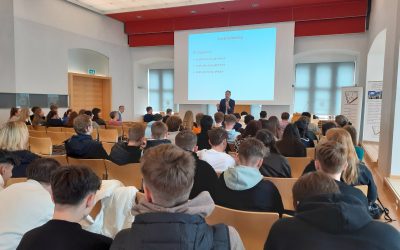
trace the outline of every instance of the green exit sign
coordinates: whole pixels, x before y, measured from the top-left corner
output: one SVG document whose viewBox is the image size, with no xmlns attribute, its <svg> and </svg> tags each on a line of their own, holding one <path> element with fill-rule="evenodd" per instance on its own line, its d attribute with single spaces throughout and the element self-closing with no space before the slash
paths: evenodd
<svg viewBox="0 0 400 250">
<path fill-rule="evenodd" d="M 96 70 L 94 69 L 88 69 L 88 74 L 91 75 L 95 75 L 96 74 Z"/>
</svg>

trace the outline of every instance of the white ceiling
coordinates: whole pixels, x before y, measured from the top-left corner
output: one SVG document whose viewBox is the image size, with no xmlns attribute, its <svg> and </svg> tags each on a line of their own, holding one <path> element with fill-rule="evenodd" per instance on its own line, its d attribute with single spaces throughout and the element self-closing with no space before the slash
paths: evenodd
<svg viewBox="0 0 400 250">
<path fill-rule="evenodd" d="M 237 1 L 235 0 L 65 0 L 96 12 L 103 14 L 107 14 L 127 12 L 156 9 L 175 7 L 195 5 L 220 2 Z"/>
</svg>

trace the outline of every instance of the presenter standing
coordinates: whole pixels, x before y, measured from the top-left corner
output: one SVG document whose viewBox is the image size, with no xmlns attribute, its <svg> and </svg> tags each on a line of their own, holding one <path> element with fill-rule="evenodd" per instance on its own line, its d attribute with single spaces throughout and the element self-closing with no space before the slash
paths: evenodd
<svg viewBox="0 0 400 250">
<path fill-rule="evenodd" d="M 235 105 L 235 101 L 229 97 L 231 97 L 231 91 L 227 90 L 225 93 L 225 98 L 221 100 L 219 105 L 217 105 L 218 111 L 223 113 L 226 114 L 233 114 L 234 112 Z"/>
</svg>

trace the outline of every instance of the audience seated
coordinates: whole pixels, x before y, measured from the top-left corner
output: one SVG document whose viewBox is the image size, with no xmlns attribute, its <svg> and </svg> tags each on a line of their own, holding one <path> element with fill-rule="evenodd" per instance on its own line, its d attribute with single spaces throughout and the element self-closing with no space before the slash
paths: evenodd
<svg viewBox="0 0 400 250">
<path fill-rule="evenodd" d="M 272 227 L 264 247 L 265 250 L 290 250 L 294 249 L 299 250 L 318 250 L 359 249 L 368 250 L 381 249 L 400 250 L 400 235 L 398 231 L 390 225 L 377 221 L 373 221 L 364 205 L 358 199 L 353 196 L 340 193 L 337 183 L 323 173 L 318 172 L 305 175 L 300 178 L 295 184 L 293 188 L 293 195 L 296 212 L 295 216 L 291 218 L 286 218 L 278 220 Z"/>
<path fill-rule="evenodd" d="M 202 113 L 197 113 L 195 117 L 195 121 L 196 120 L 194 124 L 193 123 L 193 127 L 192 132 L 196 134 L 197 136 L 201 131 L 201 119 L 203 118 L 204 114 Z"/>
<path fill-rule="evenodd" d="M 183 130 L 177 134 L 175 140 L 175 144 L 179 147 L 191 153 L 195 159 L 195 164 L 196 166 L 193 185 L 188 199 L 192 199 L 199 195 L 202 191 L 207 191 L 210 193 L 211 197 L 215 198 L 215 191 L 218 177 L 212 166 L 208 163 L 206 161 L 200 160 L 196 153 L 197 149 L 197 136 L 192 132 L 187 130 Z"/>
<path fill-rule="evenodd" d="M 110 250 L 133 249 L 244 249 L 239 235 L 234 228 L 220 224 L 213 226 L 207 225 L 204 218 L 212 212 L 214 205 L 213 201 L 208 192 L 203 192 L 193 199 L 188 201 L 195 174 L 195 162 L 190 152 L 186 152 L 174 145 L 161 145 L 145 152 L 142 161 L 142 168 L 144 192 L 144 198 L 139 200 L 139 204 L 133 207 L 132 214 L 136 217 L 131 228 L 123 230 L 117 234 Z"/>
<path fill-rule="evenodd" d="M 297 128 L 294 124 L 288 124 L 285 129 L 283 133 L 282 139 L 279 141 L 277 141 L 276 145 L 279 150 L 283 156 L 288 157 L 306 157 L 306 148 L 305 146 L 301 141 L 299 132 Z"/>
<path fill-rule="evenodd" d="M 236 121 L 235 125 L 233 129 L 238 132 L 241 130 L 242 126 L 241 122 L 240 124 L 241 117 L 239 113 L 236 113 L 232 114 L 236 117 Z"/>
<path fill-rule="evenodd" d="M 328 141 L 319 145 L 316 150 L 316 157 L 315 164 L 316 170 L 324 173 L 334 179 L 338 186 L 341 193 L 343 194 L 352 195 L 359 199 L 367 208 L 368 206 L 368 201 L 364 194 L 360 190 L 353 187 L 347 184 L 341 180 L 342 174 L 348 166 L 346 152 L 346 147 L 340 143 L 335 141 Z"/>
<path fill-rule="evenodd" d="M 171 115 L 172 117 L 172 109 L 168 108 L 166 111 L 166 115 L 164 116 L 162 121 L 163 121 L 165 124 L 167 120 Z"/>
<path fill-rule="evenodd" d="M 308 123 L 308 118 L 304 116 L 305 117 L 301 117 L 294 123 L 298 129 L 301 141 L 306 147 L 315 147 L 314 140 L 317 140 L 317 137 L 312 132 L 308 131 L 308 127 L 309 121 Z"/>
<path fill-rule="evenodd" d="M 149 139 L 150 137 L 151 139 L 152 132 L 151 134 L 151 129 L 153 124 L 158 121 L 162 121 L 162 115 L 160 114 L 154 114 L 156 115 L 152 115 L 152 121 L 148 122 L 146 128 L 145 133 L 145 137 Z"/>
<path fill-rule="evenodd" d="M 347 117 L 343 115 L 337 115 L 335 118 L 335 122 L 337 125 L 337 126 L 342 128 L 347 125 L 352 125 L 349 121 Z"/>
<path fill-rule="evenodd" d="M 73 136 L 65 142 L 65 147 L 68 158 L 69 157 L 84 159 L 110 159 L 107 153 L 100 142 L 93 140 L 91 135 L 93 131 L 92 122 L 88 115 L 83 114 L 74 119 L 74 129 L 77 134 Z"/>
<path fill-rule="evenodd" d="M 246 125 L 244 119 L 245 121 L 245 117 L 249 114 L 245 111 L 242 111 L 240 114 L 241 118 L 240 122 L 242 125 L 244 129 L 245 126 Z M 253 118 L 254 120 L 254 117 Z"/>
<path fill-rule="evenodd" d="M 97 108 L 93 108 L 92 110 L 93 116 L 92 120 L 98 124 L 99 126 L 106 125 L 105 121 L 104 120 L 100 118 L 101 109 Z M 83 113 L 85 112 L 84 110 Z"/>
<path fill-rule="evenodd" d="M 73 128 L 73 124 L 75 119 L 76 119 L 77 116 L 78 118 L 78 113 L 75 111 L 73 111 L 69 114 L 68 119 L 64 125 L 66 127 L 68 127 Z M 94 115 L 93 118 L 94 120 Z M 97 122 L 96 123 L 97 125 Z"/>
<path fill-rule="evenodd" d="M 62 119 L 63 124 L 65 125 L 67 123 L 69 116 L 73 110 L 71 109 L 67 109 L 66 112 L 64 112 Z"/>
<path fill-rule="evenodd" d="M 189 110 L 185 112 L 184 117 L 182 123 L 182 129 L 192 131 L 192 130 L 194 126 L 194 116 L 192 111 Z"/>
<path fill-rule="evenodd" d="M 260 116 L 260 120 L 268 120 L 267 117 L 267 112 L 265 111 L 261 111 L 259 115 Z"/>
<path fill-rule="evenodd" d="M 239 137 L 240 133 L 233 129 L 236 123 L 236 117 L 232 114 L 228 114 L 230 115 L 225 115 L 224 127 L 228 134 L 228 137 L 227 142 L 230 143 L 234 143 L 238 135 Z"/>
<path fill-rule="evenodd" d="M 307 121 L 308 127 L 307 125 L 307 130 L 315 135 L 320 133 L 320 132 L 319 128 L 317 124 L 311 122 L 312 120 L 312 118 L 311 113 L 307 112 L 304 112 L 300 115 L 306 117 L 307 117 L 307 119 L 308 123 Z"/>
<path fill-rule="evenodd" d="M 363 163 L 359 162 L 358 158 L 355 151 L 350 134 L 345 130 L 341 128 L 333 128 L 327 131 L 326 138 L 329 141 L 333 141 L 341 143 L 346 149 L 345 154 L 347 158 L 347 167 L 343 173 L 341 179 L 346 183 L 353 186 L 358 185 L 368 185 L 368 195 L 367 195 L 369 203 L 374 203 L 377 199 L 377 188 L 375 183 L 371 171 Z M 305 169 L 303 174 L 316 170 L 314 161 L 311 161 L 309 165 Z"/>
<path fill-rule="evenodd" d="M 279 139 L 278 136 L 278 132 L 276 126 L 277 125 L 273 122 L 269 120 L 260 120 L 261 127 L 262 129 L 266 129 L 272 133 L 276 141 L 280 140 Z"/>
<path fill-rule="evenodd" d="M 168 118 L 166 124 L 168 128 L 168 132 L 167 139 L 169 139 L 173 145 L 174 143 L 175 145 L 175 138 L 177 134 L 178 134 L 180 130 L 182 125 L 182 121 L 180 117 L 178 116 L 172 116 Z M 192 129 L 188 130 L 191 131 L 191 130 Z"/>
<path fill-rule="evenodd" d="M 0 249 L 5 250 L 15 250 L 24 234 L 28 231 L 44 224 L 52 218 L 54 210 L 54 205 L 51 196 L 50 178 L 55 170 L 60 169 L 60 164 L 53 159 L 44 158 L 33 161 L 26 169 L 27 182 L 16 183 L 8 187 L 0 192 Z"/>
<path fill-rule="evenodd" d="M 262 129 L 257 132 L 255 138 L 259 140 L 268 148 L 270 153 L 265 157 L 264 157 L 262 165 L 260 169 L 261 175 L 269 177 L 290 178 L 291 176 L 291 169 L 287 159 L 283 156 L 280 153 L 276 146 L 276 142 L 273 135 L 270 131 L 266 129 Z"/>
<path fill-rule="evenodd" d="M 211 149 L 204 149 L 197 152 L 198 157 L 202 160 L 206 161 L 213 167 L 216 172 L 222 172 L 235 165 L 235 161 L 233 157 L 226 153 L 225 152 L 227 145 L 227 141 L 228 135 L 226 131 L 222 128 L 214 128 L 208 132 L 209 142 L 211 146 Z"/>
<path fill-rule="evenodd" d="M 151 106 L 147 106 L 149 107 L 146 107 L 146 112 L 148 112 L 144 115 L 143 119 L 145 123 L 146 121 L 147 123 L 152 121 L 154 120 L 153 117 L 153 110 Z"/>
<path fill-rule="evenodd" d="M 336 128 L 337 127 L 336 123 L 332 122 L 327 122 L 322 125 L 322 135 L 319 140 L 320 143 L 324 142 L 328 139 L 326 139 L 326 134 L 328 130 L 332 128 Z"/>
<path fill-rule="evenodd" d="M 262 128 L 261 123 L 260 121 L 257 121 L 253 119 L 249 121 L 243 133 L 236 138 L 235 143 L 235 150 L 238 151 L 241 143 L 242 142 L 246 139 L 252 137 L 254 137 L 258 131 L 259 130 Z"/>
<path fill-rule="evenodd" d="M 19 120 L 17 120 L 23 122 L 27 125 L 32 125 L 32 123 L 30 119 L 30 115 L 29 115 L 30 113 L 29 108 L 21 108 L 19 115 Z"/>
<path fill-rule="evenodd" d="M 276 187 L 270 181 L 264 180 L 259 170 L 262 165 L 263 159 L 269 152 L 262 142 L 254 138 L 248 138 L 241 143 L 239 151 L 239 165 L 228 169 L 220 175 L 217 188 L 217 193 L 216 204 L 226 207 L 240 210 L 255 211 L 274 212 L 283 213 L 283 206 L 280 194 Z"/>
<path fill-rule="evenodd" d="M 279 131 L 280 135 L 279 133 L 279 138 L 282 138 L 283 132 L 288 124 L 291 122 L 289 122 L 290 114 L 287 112 L 283 112 L 281 115 L 281 120 L 279 124 L 280 129 Z"/>
<path fill-rule="evenodd" d="M 223 126 L 224 116 L 225 116 L 224 113 L 220 112 L 216 112 L 214 115 L 214 120 L 215 122 L 214 127 L 216 128 L 221 127 Z"/>
<path fill-rule="evenodd" d="M 244 116 L 243 121 L 242 128 L 245 129 L 249 122 L 255 119 L 253 115 L 249 114 L 248 114 Z"/>
<path fill-rule="evenodd" d="M 26 169 L 28 165 L 35 159 L 40 158 L 38 155 L 34 154 L 27 150 L 28 148 L 29 134 L 27 126 L 22 122 L 8 122 L 0 128 L 0 150 L 5 150 L 9 152 L 17 160 L 18 164 L 13 167 L 12 173 L 13 178 L 26 177 Z"/>
<path fill-rule="evenodd" d="M 110 114 L 110 118 L 111 118 L 108 122 L 109 125 L 116 126 L 121 126 L 122 124 L 122 119 L 121 121 L 117 120 L 119 119 L 119 115 L 118 111 L 112 111 Z"/>
<path fill-rule="evenodd" d="M 57 111 L 50 111 L 47 116 L 46 125 L 48 127 L 59 127 L 63 126 L 62 120 L 61 119 L 58 115 Z"/>
<path fill-rule="evenodd" d="M 0 150 L 0 191 L 2 191 L 4 189 L 5 185 L 7 182 L 12 176 L 12 170 L 15 165 L 17 165 L 15 157 L 6 151 L 2 150 Z"/>
<path fill-rule="evenodd" d="M 143 124 L 135 123 L 128 129 L 128 142 L 123 141 L 116 143 L 112 148 L 110 154 L 110 160 L 119 165 L 123 165 L 131 163 L 139 163 L 142 153 L 142 148 L 145 143 L 145 128 Z"/>
<path fill-rule="evenodd" d="M 343 127 L 351 136 L 352 140 L 357 156 L 360 162 L 361 160 L 362 162 L 364 155 L 364 150 L 362 147 L 358 146 L 358 139 L 357 130 L 351 125 L 347 125 Z"/>
<path fill-rule="evenodd" d="M 94 121 L 93 120 L 93 116 L 94 118 L 92 111 L 88 110 L 86 110 L 84 114 L 88 115 L 91 119 L 92 121 L 92 123 L 93 129 L 97 129 L 96 130 L 100 128 L 100 126 Z"/>
<path fill-rule="evenodd" d="M 201 130 L 201 132 L 197 135 L 198 139 L 197 142 L 198 150 L 209 149 L 211 149 L 211 145 L 209 143 L 208 131 L 211 130 L 213 124 L 213 120 L 211 116 L 207 115 L 204 115 L 200 122 Z"/>
<path fill-rule="evenodd" d="M 149 148 L 154 147 L 161 144 L 169 144 L 172 142 L 171 141 L 167 139 L 168 129 L 166 125 L 161 121 L 157 121 L 153 123 L 151 129 L 151 139 L 148 139 L 146 145 L 145 150 L 147 150 Z"/>
<path fill-rule="evenodd" d="M 39 107 L 32 107 L 33 117 L 31 117 L 32 125 L 37 126 L 45 125 L 45 123 L 46 123 L 44 114 L 41 108 Z"/>
<path fill-rule="evenodd" d="M 58 169 L 51 178 L 51 182 L 52 198 L 55 204 L 53 219 L 40 226 L 25 233 L 17 249 L 20 250 L 51 250 L 55 249 L 60 250 L 109 250 L 113 239 L 84 230 L 78 222 L 87 216 L 93 208 L 96 202 L 95 193 L 100 189 L 101 181 L 92 170 L 86 167 L 74 166 L 65 166 Z"/>
<path fill-rule="evenodd" d="M 270 130 L 273 134 L 275 136 L 276 140 L 279 140 L 281 138 L 280 135 L 280 126 L 279 119 L 275 116 L 270 116 L 268 120 L 270 125 Z"/>
<path fill-rule="evenodd" d="M 8 122 L 9 121 L 19 121 L 20 119 L 20 115 L 21 109 L 16 107 L 12 107 L 10 111 L 10 114 Z"/>
</svg>

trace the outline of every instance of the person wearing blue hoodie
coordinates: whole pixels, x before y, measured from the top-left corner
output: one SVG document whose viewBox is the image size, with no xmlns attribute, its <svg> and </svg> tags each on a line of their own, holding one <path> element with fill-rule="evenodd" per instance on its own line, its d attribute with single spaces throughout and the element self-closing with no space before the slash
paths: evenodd
<svg viewBox="0 0 400 250">
<path fill-rule="evenodd" d="M 217 187 L 216 204 L 226 207 L 234 209 L 249 211 L 278 212 L 283 213 L 283 204 L 278 190 L 273 183 L 267 180 L 264 180 L 259 170 L 262 165 L 264 157 L 268 154 L 268 150 L 261 141 L 254 138 L 249 138 L 241 142 L 238 155 L 239 159 L 239 165 L 228 169 L 224 172 L 223 172 L 219 178 Z"/>
<path fill-rule="evenodd" d="M 341 193 L 337 182 L 325 173 L 321 172 L 311 172 L 301 177 L 295 184 L 293 188 L 293 196 L 296 213 L 294 217 L 281 219 L 274 223 L 270 231 L 266 242 L 264 246 L 264 250 L 290 250 L 294 249 L 299 250 L 357 250 L 361 249 L 366 250 L 374 250 L 378 249 L 387 250 L 400 250 L 400 234 L 395 228 L 388 224 L 378 221 L 373 220 L 364 204 L 356 197 L 352 195 Z"/>
<path fill-rule="evenodd" d="M 74 128 L 77 134 L 73 136 L 65 142 L 65 146 L 66 152 L 68 157 L 83 159 L 110 159 L 107 153 L 104 149 L 101 143 L 92 139 L 91 134 L 93 130 L 91 118 L 87 115 L 83 114 L 75 118 L 74 123 Z"/>
</svg>

